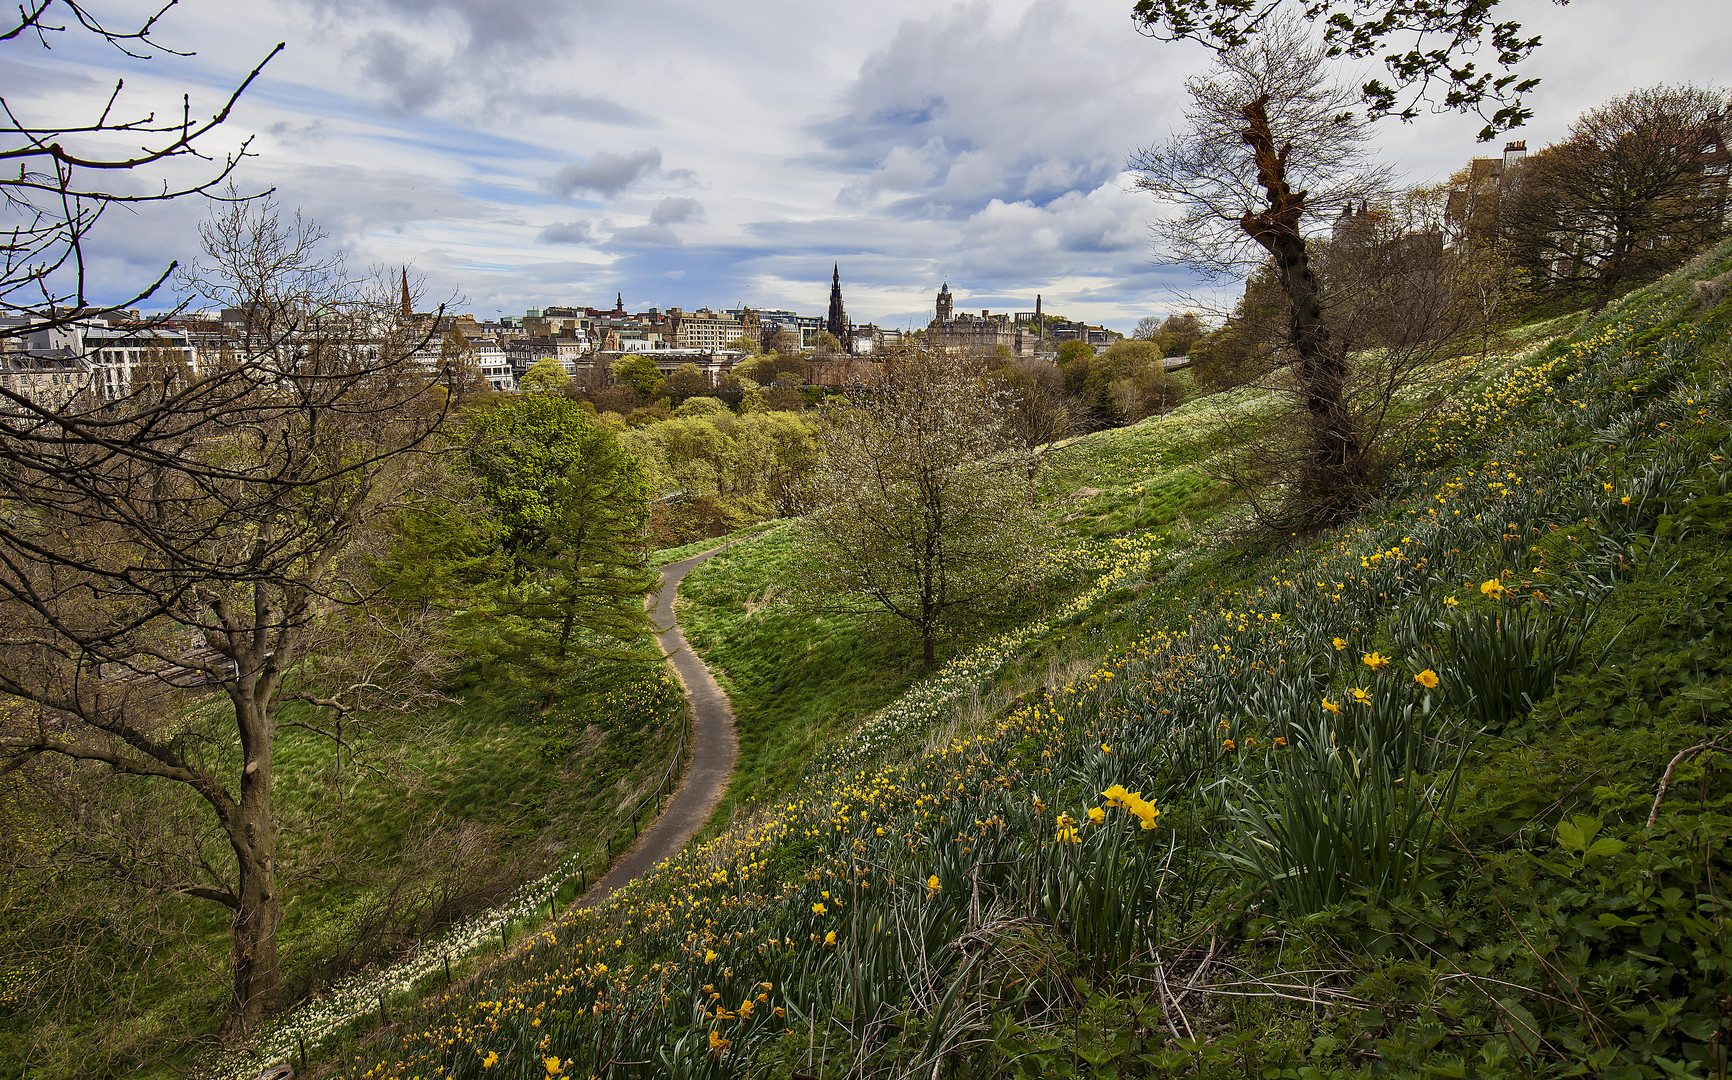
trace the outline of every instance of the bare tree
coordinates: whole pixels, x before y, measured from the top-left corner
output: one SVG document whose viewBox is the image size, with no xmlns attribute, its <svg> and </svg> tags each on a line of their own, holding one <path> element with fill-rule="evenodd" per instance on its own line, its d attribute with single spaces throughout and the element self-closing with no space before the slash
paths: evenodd
<svg viewBox="0 0 1732 1080">
<path fill-rule="evenodd" d="M 885 612 L 909 624 L 920 635 L 925 663 L 934 662 L 936 641 L 952 619 L 1003 594 L 1030 578 L 1044 549 L 1032 504 L 1029 458 L 1010 429 L 1012 407 L 1002 389 L 977 377 L 966 361 L 942 352 L 908 349 L 891 355 L 871 380 L 850 390 L 847 404 L 828 409 L 821 459 L 807 483 L 812 512 L 802 528 L 801 577 L 804 602 L 821 611 Z"/>
<path fill-rule="evenodd" d="M 222 1032 L 231 1039 L 252 1028 L 279 1003 L 277 928 L 281 913 L 273 764 L 281 703 L 298 698 L 314 719 L 292 721 L 345 744 L 344 725 L 373 709 L 408 708 L 425 699 L 432 652 L 423 634 L 368 607 L 373 591 L 363 563 L 369 521 L 408 480 L 405 455 L 422 446 L 442 423 L 444 401 L 412 358 L 431 330 L 401 323 L 391 281 L 355 279 L 337 258 L 321 255 L 317 227 L 256 200 L 224 203 L 203 232 L 208 259 L 186 275 L 186 287 L 213 303 L 241 308 L 247 323 L 229 351 L 206 361 L 187 379 L 163 379 L 116 403 L 82 402 L 54 412 L 17 402 L 0 413 L 0 690 L 33 705 L 30 714 L 0 733 L 0 762 L 10 771 L 47 759 L 98 764 L 118 774 L 178 785 L 194 794 L 223 838 L 228 856 L 158 883 L 229 908 L 233 927 L 232 995 Z M 187 706 L 215 688 L 227 709 L 196 715 Z"/>
<path fill-rule="evenodd" d="M 1366 149 L 1366 122 L 1352 115 L 1353 95 L 1330 81 L 1327 49 L 1310 41 L 1300 23 L 1280 21 L 1267 24 L 1250 44 L 1223 53 L 1214 74 L 1188 79 L 1188 129 L 1163 146 L 1141 149 L 1130 159 L 1140 187 L 1162 199 L 1175 213 L 1152 226 L 1159 244 L 1173 258 L 1213 276 L 1248 275 L 1266 259 L 1271 260 L 1286 301 L 1288 321 L 1285 343 L 1303 416 L 1306 460 L 1295 476 L 1305 528 L 1329 524 L 1359 504 L 1370 482 L 1367 444 L 1344 395 L 1350 369 L 1348 343 L 1335 334 L 1325 312 L 1325 287 L 1312 260 L 1307 231 L 1319 209 L 1367 203 L 1387 190 L 1387 173 L 1371 166 Z"/>
<path fill-rule="evenodd" d="M 1399 196 L 1359 213 L 1329 241 L 1313 241 L 1311 255 L 1321 287 L 1318 303 L 1332 340 L 1347 358 L 1340 387 L 1342 412 L 1359 436 L 1358 489 L 1312 491 L 1305 485 L 1315 466 L 1312 416 L 1303 406 L 1277 416 L 1245 421 L 1225 441 L 1232 447 L 1221 459 L 1226 478 L 1242 491 L 1263 523 L 1282 532 L 1330 522 L 1370 492 L 1390 463 L 1407 455 L 1407 439 L 1442 396 L 1419 391 L 1437 378 L 1437 360 L 1468 350 L 1483 326 L 1476 287 L 1485 271 L 1473 249 L 1446 246 L 1440 218 L 1441 200 L 1423 191 Z M 1238 330 L 1267 351 L 1276 352 L 1286 344 L 1283 323 L 1247 318 Z M 1303 402 L 1302 376 L 1297 364 L 1269 369 L 1258 381 L 1265 387 Z M 1273 292 L 1267 278 L 1259 286 Z"/>
<path fill-rule="evenodd" d="M 1500 229 L 1519 263 L 1529 270 L 1536 285 L 1555 293 L 1586 292 L 1598 306 L 1678 265 L 1692 251 L 1725 235 L 1729 194 L 1724 170 L 1730 161 L 1725 144 L 1732 101 L 1720 88 L 1658 86 L 1631 92 L 1579 117 L 1565 141 L 1536 153 L 1521 164 L 1515 190 L 1500 215 Z"/>
<path fill-rule="evenodd" d="M 216 195 L 248 153 L 249 139 L 218 159 L 207 154 L 206 145 L 263 68 L 284 46 L 280 43 L 220 103 L 211 116 L 196 115 L 189 95 L 167 114 L 123 100 L 124 82 L 117 79 L 108 97 L 92 102 L 88 118 L 70 123 L 33 120 L 0 96 L 0 159 L 17 170 L 0 173 L 0 202 L 7 220 L 0 232 L 0 315 L 25 317 L 27 325 L 0 326 L 0 339 L 74 323 L 80 318 L 125 309 L 154 294 L 175 271 L 174 262 L 119 303 L 98 306 L 90 302 L 86 244 L 105 212 L 117 206 L 132 207 L 199 194 Z M 0 24 L 0 46 L 49 48 L 67 35 L 89 35 L 133 58 L 185 56 L 155 39 L 156 24 L 176 0 L 169 0 L 134 29 L 115 29 L 81 0 L 28 0 L 18 6 L 16 18 Z M 190 177 L 183 166 L 196 162 Z"/>
</svg>

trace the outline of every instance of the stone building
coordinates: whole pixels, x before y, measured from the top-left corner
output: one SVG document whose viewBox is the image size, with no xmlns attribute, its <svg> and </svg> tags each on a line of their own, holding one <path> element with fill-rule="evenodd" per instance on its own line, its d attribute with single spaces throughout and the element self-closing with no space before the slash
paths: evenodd
<svg viewBox="0 0 1732 1080">
<path fill-rule="evenodd" d="M 984 308 L 977 317 L 971 313 L 955 313 L 953 296 L 946 282 L 936 296 L 935 317 L 927 326 L 926 341 L 931 347 L 974 354 L 988 354 L 1004 349 L 1017 356 L 1033 356 L 1036 348 L 1036 330 L 1025 328 L 1008 313 L 995 314 Z"/>
<path fill-rule="evenodd" d="M 728 347 L 730 343 L 740 338 L 757 341 L 760 334 L 759 322 L 755 313 L 746 308 L 738 319 L 726 313 L 703 308 L 689 314 L 676 307 L 668 312 L 672 344 L 674 348 L 720 350 Z"/>
</svg>

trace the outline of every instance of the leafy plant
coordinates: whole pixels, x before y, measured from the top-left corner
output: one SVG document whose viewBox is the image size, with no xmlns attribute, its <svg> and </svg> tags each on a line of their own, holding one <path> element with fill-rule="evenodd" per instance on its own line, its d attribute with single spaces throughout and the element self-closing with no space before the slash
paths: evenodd
<svg viewBox="0 0 1732 1080">
<path fill-rule="evenodd" d="M 1499 733 L 1526 714 L 1555 688 L 1557 678 L 1575 668 L 1593 618 L 1593 610 L 1583 607 L 1565 611 L 1533 600 L 1525 604 L 1502 602 L 1490 610 L 1463 608 L 1442 624 L 1446 670 L 1450 683 L 1469 694 L 1462 706 L 1478 726 Z M 1501 583 L 1493 591 L 1501 594 Z"/>
</svg>

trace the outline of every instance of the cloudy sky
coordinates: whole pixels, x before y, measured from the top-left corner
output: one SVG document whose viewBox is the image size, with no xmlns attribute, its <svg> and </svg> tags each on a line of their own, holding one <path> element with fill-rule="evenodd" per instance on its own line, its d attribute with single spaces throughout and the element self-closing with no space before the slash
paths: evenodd
<svg viewBox="0 0 1732 1080">
<path fill-rule="evenodd" d="M 136 61 L 68 35 L 48 53 L 31 41 L 0 45 L 0 90 L 13 108 L 66 117 L 88 108 L 124 76 L 123 104 L 172 108 L 184 91 L 206 114 L 278 41 L 286 42 L 210 149 L 254 138 L 239 180 L 307 211 L 361 264 L 410 264 L 434 297 L 459 296 L 459 309 L 490 318 L 551 304 L 653 306 L 753 306 L 823 313 L 832 262 L 840 262 L 850 317 L 896 326 L 925 323 L 939 282 L 950 282 L 961 309 L 1029 309 L 1039 291 L 1050 310 L 1126 329 L 1142 315 L 1175 309 L 1191 278 L 1152 251 L 1144 223 L 1159 210 L 1122 172 L 1128 152 L 1168 136 L 1181 117 L 1184 78 L 1208 66 L 1202 49 L 1154 42 L 1134 32 L 1128 0 L 1014 0 L 945 6 L 907 0 L 844 3 L 786 0 L 182 0 L 159 24 L 159 40 L 197 55 Z M 1725 81 L 1732 7 L 1721 0 L 1510 0 L 1502 7 L 1546 39 L 1530 68 L 1543 79 L 1525 137 L 1534 148 L 1556 138 L 1579 112 L 1633 87 L 1667 81 Z M 197 251 L 194 226 L 206 208 L 185 201 L 108 221 L 89 255 L 102 289 L 112 296 Z M 1412 183 L 1441 179 L 1476 153 L 1477 118 L 1433 116 L 1379 127 L 1380 151 Z M 122 24 L 132 0 L 97 4 Z"/>
</svg>

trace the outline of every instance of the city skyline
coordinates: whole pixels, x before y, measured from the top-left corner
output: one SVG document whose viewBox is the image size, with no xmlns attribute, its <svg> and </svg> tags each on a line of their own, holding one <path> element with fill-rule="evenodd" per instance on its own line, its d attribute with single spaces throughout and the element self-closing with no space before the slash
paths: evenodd
<svg viewBox="0 0 1732 1080">
<path fill-rule="evenodd" d="M 160 24 L 161 40 L 199 55 L 137 62 L 72 39 L 4 74 L 8 100 L 39 114 L 73 115 L 125 77 L 128 101 L 162 107 L 183 89 L 206 111 L 281 39 L 287 42 L 210 149 L 229 149 L 251 133 L 256 154 L 237 176 L 246 191 L 275 186 L 284 205 L 304 207 L 359 264 L 412 265 L 433 300 L 457 296 L 456 308 L 489 318 L 554 304 L 605 305 L 622 292 L 628 309 L 754 306 L 822 313 L 832 264 L 840 261 L 851 318 L 887 326 L 924 325 L 937 284 L 948 279 L 963 309 L 1024 310 L 1038 293 L 1074 318 L 1120 326 L 1174 308 L 1191 275 L 1153 261 L 1144 225 L 1159 209 L 1121 173 L 1126 155 L 1181 123 L 1182 79 L 1207 67 L 1203 50 L 1147 41 L 1132 30 L 1128 3 L 1039 3 L 933 9 L 910 2 L 829 10 L 778 0 L 723 14 L 694 2 L 553 4 L 550 0 L 274 0 L 238 7 L 186 0 Z M 1635 86 L 1714 78 L 1732 17 L 1705 0 L 1664 0 L 1639 6 L 1581 0 L 1561 10 L 1542 0 L 1515 0 L 1507 9 L 1548 41 L 1534 57 L 1536 121 L 1512 135 L 1536 147 L 1557 138 L 1578 113 Z M 173 259 L 194 256 L 201 205 L 186 200 L 107 223 L 92 248 L 94 279 L 116 297 Z M 1488 147 L 1475 144 L 1476 118 L 1425 115 L 1411 125 L 1380 124 L 1380 147 L 1409 182 L 1436 182 Z"/>
</svg>

